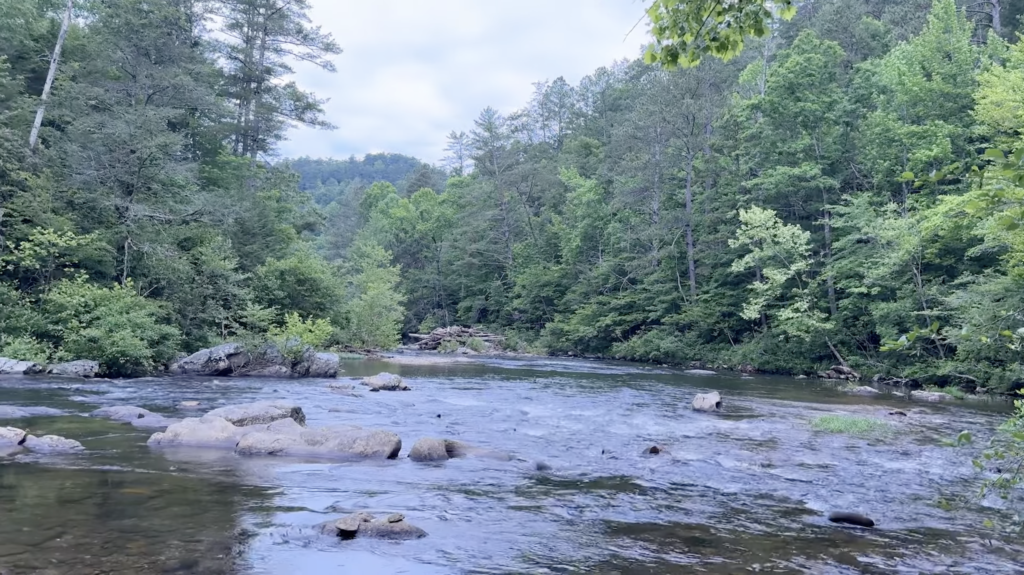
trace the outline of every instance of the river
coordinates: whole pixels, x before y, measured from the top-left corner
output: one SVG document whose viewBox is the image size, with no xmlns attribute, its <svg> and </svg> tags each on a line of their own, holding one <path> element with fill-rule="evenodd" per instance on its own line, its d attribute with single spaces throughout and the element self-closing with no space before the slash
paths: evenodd
<svg viewBox="0 0 1024 575">
<path fill-rule="evenodd" d="M 69 415 L 4 420 L 0 423 L 80 440 L 87 451 L 72 455 L 24 455 L 0 460 L 0 574 L 154 574 L 483 573 L 731 574 L 743 572 L 837 574 L 870 573 L 1023 573 L 1024 544 L 984 529 L 985 519 L 1006 520 L 998 498 L 966 502 L 951 513 L 935 503 L 939 497 L 973 492 L 979 483 L 970 461 L 977 447 L 951 448 L 940 443 L 967 429 L 983 442 L 1008 412 L 1002 403 L 916 404 L 894 396 L 850 397 L 819 381 L 771 377 L 693 376 L 668 368 L 579 360 L 499 358 L 449 364 L 411 366 L 366 360 L 344 362 L 346 378 L 387 371 L 402 374 L 413 391 L 347 394 L 328 389 L 326 381 L 212 378 L 87 381 L 45 378 L 0 378 L 0 405 L 55 407 L 73 415 L 110 405 L 135 405 L 180 418 L 176 405 L 188 399 L 209 407 L 267 399 L 286 399 L 302 405 L 310 425 L 348 423 L 394 431 L 404 440 L 403 457 L 385 462 L 333 462 L 240 457 L 210 450 L 152 450 L 145 445 L 149 432 L 104 420 Z M 333 540 L 314 535 L 308 527 L 355 510 L 401 514 L 430 535 L 415 541 Z M 404 457 L 411 444 L 421 437 L 444 437 L 515 454 L 517 461 L 470 458 L 420 465 Z M 862 438 L 813 430 L 812 419 L 835 412 L 888 419 L 892 433 Z M 856 511 L 872 517 L 879 525 L 870 531 L 830 524 L 825 517 L 832 510 Z M 688 407 L 695 391 L 720 390 L 725 406 L 720 414 L 695 413 Z M 660 455 L 642 455 L 653 444 L 665 449 Z M 888 415 L 893 408 L 908 412 L 906 418 Z M 538 460 L 552 469 L 537 472 Z"/>
</svg>

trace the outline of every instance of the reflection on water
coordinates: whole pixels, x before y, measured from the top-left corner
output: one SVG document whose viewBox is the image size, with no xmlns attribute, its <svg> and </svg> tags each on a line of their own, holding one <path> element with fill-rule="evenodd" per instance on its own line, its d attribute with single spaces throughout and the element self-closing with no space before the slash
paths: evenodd
<svg viewBox="0 0 1024 575">
<path fill-rule="evenodd" d="M 974 505 L 952 514 L 934 504 L 939 493 L 971 490 L 977 480 L 970 465 L 971 450 L 944 448 L 939 441 L 967 428 L 983 441 L 1007 411 L 998 403 L 919 405 L 889 396 L 870 398 L 844 395 L 818 382 L 777 378 L 691 377 L 669 369 L 586 361 L 490 359 L 450 365 L 410 366 L 367 361 L 347 363 L 345 376 L 355 377 L 389 371 L 406 376 L 411 392 L 342 394 L 328 389 L 324 381 L 192 379 L 76 383 L 34 378 L 0 379 L 0 404 L 55 407 L 71 415 L 0 422 L 80 440 L 87 452 L 68 456 L 25 455 L 0 460 L 0 566 L 16 573 L 229 573 L 241 575 L 348 572 L 389 573 L 738 573 L 1018 573 L 1014 560 L 1024 555 L 1019 543 L 984 531 L 984 519 L 1001 517 L 1001 510 Z M 199 401 L 205 408 L 260 399 L 289 399 L 304 406 L 310 425 L 355 424 L 397 431 L 407 448 L 419 437 L 444 436 L 515 454 L 517 460 L 466 459 L 421 466 L 408 460 L 344 463 L 238 457 L 214 450 L 150 450 L 144 443 L 149 434 L 124 425 L 78 416 L 101 405 L 132 404 L 181 418 L 180 401 Z M 312 525 L 358 509 L 380 514 L 399 512 L 431 534 L 426 539 L 399 543 L 361 540 L 342 542 L 314 535 Z M 895 432 L 883 438 L 866 439 L 813 432 L 809 420 L 829 412 L 888 418 Z M 823 518 L 834 508 L 862 512 L 877 520 L 879 528 L 869 531 L 836 527 Z M 711 388 L 724 393 L 725 414 L 696 414 L 687 408 L 693 393 Z M 886 415 L 894 406 L 910 412 L 904 419 Z M 653 444 L 665 450 L 655 457 L 641 453 Z M 550 464 L 550 471 L 537 471 L 538 460 Z"/>
</svg>

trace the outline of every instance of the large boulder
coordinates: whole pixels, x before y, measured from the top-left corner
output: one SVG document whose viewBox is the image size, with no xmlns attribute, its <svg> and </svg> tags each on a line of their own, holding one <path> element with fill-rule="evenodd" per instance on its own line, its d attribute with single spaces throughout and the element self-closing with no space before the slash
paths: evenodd
<svg viewBox="0 0 1024 575">
<path fill-rule="evenodd" d="M 421 462 L 445 461 L 450 458 L 446 449 L 445 440 L 434 438 L 421 438 L 414 444 L 409 453 L 408 457 L 414 461 Z"/>
<path fill-rule="evenodd" d="M 99 370 L 100 366 L 98 362 L 90 360 L 77 360 L 75 361 L 52 365 L 48 366 L 46 372 L 51 375 L 86 378 L 93 378 Z"/>
<path fill-rule="evenodd" d="M 290 368 L 283 365 L 266 365 L 268 366 L 258 367 L 253 369 L 238 373 L 235 375 L 243 375 L 247 377 L 286 378 L 290 378 L 292 375 L 292 371 Z"/>
<path fill-rule="evenodd" d="M 82 444 L 77 441 L 54 435 L 46 435 L 41 437 L 37 437 L 32 435 L 27 435 L 23 446 L 33 452 L 50 453 L 71 453 L 83 450 Z"/>
<path fill-rule="evenodd" d="M 206 415 L 222 418 L 237 426 L 243 427 L 253 425 L 268 424 L 281 419 L 290 418 L 300 425 L 304 425 L 306 420 L 305 415 L 301 407 L 289 402 L 281 401 L 263 401 L 259 402 L 222 407 L 211 411 Z"/>
<path fill-rule="evenodd" d="M 0 375 L 30 375 L 42 373 L 45 369 L 40 365 L 33 362 L 4 358 L 0 357 Z"/>
<path fill-rule="evenodd" d="M 357 537 L 363 537 L 390 540 L 406 540 L 423 538 L 427 535 L 425 531 L 405 521 L 404 515 L 394 514 L 376 520 L 373 515 L 365 512 L 358 512 L 334 521 L 328 521 L 317 526 L 323 534 L 336 536 L 343 539 L 351 539 Z"/>
<path fill-rule="evenodd" d="M 23 445 L 26 440 L 27 435 L 25 431 L 14 427 L 0 427 L 0 445 Z"/>
<path fill-rule="evenodd" d="M 250 359 L 249 355 L 241 344 L 235 343 L 226 343 L 215 347 L 201 350 L 187 357 L 174 362 L 169 369 L 169 373 L 177 375 L 191 375 L 222 376 L 229 375 L 244 368 Z"/>
<path fill-rule="evenodd" d="M 294 377 L 307 378 L 336 378 L 339 372 L 340 360 L 339 356 L 334 353 L 318 353 L 311 350 L 307 350 L 300 362 L 292 369 Z"/>
<path fill-rule="evenodd" d="M 717 392 L 710 392 L 712 393 L 698 394 L 694 397 L 692 404 L 693 409 L 699 411 L 715 411 L 721 409 L 722 401 L 720 394 Z"/>
<path fill-rule="evenodd" d="M 362 384 L 369 387 L 371 391 L 404 391 L 410 389 L 404 382 L 400 376 L 386 372 L 384 372 L 370 377 L 364 378 Z"/>
<path fill-rule="evenodd" d="M 252 430 L 236 426 L 223 418 L 207 415 L 200 418 L 187 418 L 177 423 L 170 425 L 165 431 L 156 433 L 151 436 L 147 443 L 152 446 L 224 447 L 233 448 L 241 437 Z"/>
<path fill-rule="evenodd" d="M 328 457 L 326 458 L 394 459 L 401 450 L 401 440 L 396 434 L 387 431 L 345 426 L 306 429 L 291 421 L 291 425 L 280 425 L 283 421 L 269 425 L 266 430 L 254 431 L 246 434 L 240 438 L 235 448 L 236 453 L 243 455 L 283 455 Z"/>
<path fill-rule="evenodd" d="M 930 402 L 939 402 L 953 399 L 953 396 L 945 393 L 917 390 L 913 390 L 910 395 L 911 399 Z"/>
</svg>

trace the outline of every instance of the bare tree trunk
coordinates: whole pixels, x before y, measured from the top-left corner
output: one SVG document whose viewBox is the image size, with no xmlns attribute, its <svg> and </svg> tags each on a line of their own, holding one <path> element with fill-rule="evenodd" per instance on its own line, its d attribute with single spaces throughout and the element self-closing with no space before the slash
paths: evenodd
<svg viewBox="0 0 1024 575">
<path fill-rule="evenodd" d="M 839 353 L 830 340 L 830 338 L 826 337 L 826 341 L 830 349 L 834 355 L 843 367 L 849 367 L 847 363 L 844 359 Z"/>
<path fill-rule="evenodd" d="M 29 149 L 33 150 L 37 142 L 39 133 L 43 119 L 46 105 L 58 67 L 62 47 L 66 37 L 73 9 L 73 0 L 68 0 L 60 31 L 58 37 L 51 59 L 47 76 L 41 96 L 39 107 L 36 114 L 30 134 L 29 141 Z"/>
<path fill-rule="evenodd" d="M 694 242 L 692 230 L 693 207 L 692 202 L 693 198 L 692 187 L 693 174 L 694 154 L 691 154 L 688 158 L 688 162 L 685 189 L 685 227 L 687 259 L 690 289 L 690 295 L 695 297 L 697 293 L 697 288 L 695 271 Z"/>
<path fill-rule="evenodd" d="M 991 16 L 991 23 L 993 31 L 998 35 L 1002 35 L 1001 16 L 1001 11 L 1000 0 L 990 0 Z"/>
</svg>

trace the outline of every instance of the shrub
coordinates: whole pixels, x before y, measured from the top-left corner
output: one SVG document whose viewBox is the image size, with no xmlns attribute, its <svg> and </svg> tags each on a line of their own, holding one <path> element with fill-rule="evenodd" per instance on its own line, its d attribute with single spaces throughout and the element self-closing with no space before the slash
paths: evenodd
<svg viewBox="0 0 1024 575">
<path fill-rule="evenodd" d="M 967 393 L 960 388 L 951 386 L 947 387 L 933 386 L 925 386 L 926 391 L 942 393 L 949 395 L 957 399 L 963 400 L 967 398 Z"/>
<path fill-rule="evenodd" d="M 460 348 L 459 343 L 453 340 L 447 340 L 442 342 L 438 348 L 438 353 L 454 353 Z"/>
<path fill-rule="evenodd" d="M 16 336 L 0 335 L 0 357 L 44 364 L 48 363 L 52 357 L 54 352 L 52 345 L 46 342 L 42 342 L 31 336 Z"/>
<path fill-rule="evenodd" d="M 397 347 L 400 341 L 400 331 L 405 312 L 403 305 L 405 298 L 398 290 L 400 272 L 398 267 L 390 265 L 392 254 L 373 243 L 357 243 L 350 252 L 351 260 L 348 264 L 352 273 L 349 297 L 345 306 L 347 325 L 343 333 L 346 342 L 359 347 L 387 349 Z"/>
<path fill-rule="evenodd" d="M 816 418 L 811 424 L 815 430 L 833 433 L 842 433 L 854 435 L 877 435 L 890 431 L 891 427 L 888 423 L 877 419 L 843 415 L 827 415 Z"/>
<path fill-rule="evenodd" d="M 285 355 L 294 360 L 298 360 L 306 348 L 321 348 L 330 338 L 335 329 L 327 319 L 314 319 L 304 320 L 296 313 L 292 312 L 286 316 L 284 325 L 271 327 L 267 335 L 269 341 L 275 344 Z"/>
<path fill-rule="evenodd" d="M 135 293 L 131 284 L 106 288 L 87 283 L 84 275 L 75 279 L 58 281 L 43 299 L 43 309 L 51 325 L 50 331 L 61 341 L 59 358 L 64 359 L 92 359 L 100 363 L 102 374 L 110 376 L 139 376 L 149 373 L 173 358 L 180 338 L 180 331 L 166 323 L 165 313 L 158 303 Z"/>
<path fill-rule="evenodd" d="M 478 353 L 482 353 L 488 350 L 487 344 L 482 340 L 476 337 L 472 337 L 467 340 L 465 346 L 469 349 L 473 351 Z"/>
<path fill-rule="evenodd" d="M 269 308 L 274 308 L 285 314 L 295 312 L 304 317 L 328 318 L 333 321 L 339 319 L 344 293 L 339 271 L 310 248 L 304 247 L 291 256 L 280 260 L 274 259 L 269 260 L 255 271 L 252 284 L 253 295 L 257 303 Z"/>
</svg>

